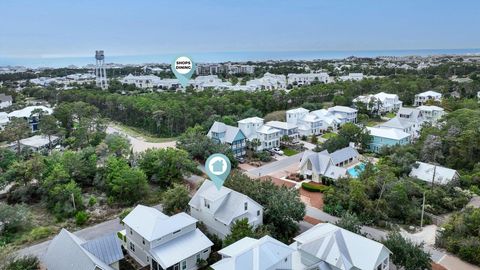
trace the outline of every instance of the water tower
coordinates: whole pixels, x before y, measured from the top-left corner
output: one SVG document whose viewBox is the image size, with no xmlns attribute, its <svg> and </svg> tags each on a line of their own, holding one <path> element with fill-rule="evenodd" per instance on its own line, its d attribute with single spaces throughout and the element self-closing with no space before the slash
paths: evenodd
<svg viewBox="0 0 480 270">
<path fill-rule="evenodd" d="M 96 64 L 95 70 L 96 80 L 96 85 L 104 90 L 108 88 L 108 85 L 106 73 L 106 69 L 104 63 L 104 58 L 105 58 L 103 50 L 97 50 L 95 54 Z"/>
</svg>

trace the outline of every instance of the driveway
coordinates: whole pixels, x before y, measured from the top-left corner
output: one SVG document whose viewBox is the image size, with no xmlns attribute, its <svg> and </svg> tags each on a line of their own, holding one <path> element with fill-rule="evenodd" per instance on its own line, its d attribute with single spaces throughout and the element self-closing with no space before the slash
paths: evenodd
<svg viewBox="0 0 480 270">
<path fill-rule="evenodd" d="M 174 148 L 176 147 L 176 141 L 165 142 L 161 143 L 157 143 L 149 142 L 140 137 L 131 136 L 120 128 L 110 123 L 106 130 L 106 133 L 109 134 L 118 133 L 123 135 L 127 137 L 129 140 L 132 146 L 133 152 L 137 153 L 142 152 L 143 152 L 148 149 L 165 148 L 171 147 Z"/>
<path fill-rule="evenodd" d="M 249 170 L 247 173 L 249 175 L 256 178 L 274 173 L 280 171 L 284 171 L 285 169 L 286 168 L 299 163 L 302 156 L 303 156 L 303 152 L 302 152 L 295 155 L 270 163 L 267 164 L 260 167 Z"/>
</svg>

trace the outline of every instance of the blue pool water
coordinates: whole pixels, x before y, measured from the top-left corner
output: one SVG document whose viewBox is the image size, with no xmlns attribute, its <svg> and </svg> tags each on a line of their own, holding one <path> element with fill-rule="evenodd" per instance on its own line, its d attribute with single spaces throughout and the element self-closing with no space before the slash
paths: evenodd
<svg viewBox="0 0 480 270">
<path fill-rule="evenodd" d="M 353 178 L 357 178 L 359 174 L 365 170 L 365 165 L 364 163 L 360 163 L 354 167 L 348 169 L 347 171 Z"/>
</svg>

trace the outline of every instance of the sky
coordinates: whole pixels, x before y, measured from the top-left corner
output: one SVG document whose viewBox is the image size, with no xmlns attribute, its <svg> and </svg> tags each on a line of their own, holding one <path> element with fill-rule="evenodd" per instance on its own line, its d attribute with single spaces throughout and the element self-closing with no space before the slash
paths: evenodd
<svg viewBox="0 0 480 270">
<path fill-rule="evenodd" d="M 244 0 L 37 0 L 0 0 L 0 57 L 66 57 L 91 56 L 94 49 L 103 49 L 110 55 L 143 55 L 167 53 L 200 52 L 270 51 L 300 51 L 450 49 L 480 48 L 480 1 L 474 0 Z"/>
</svg>

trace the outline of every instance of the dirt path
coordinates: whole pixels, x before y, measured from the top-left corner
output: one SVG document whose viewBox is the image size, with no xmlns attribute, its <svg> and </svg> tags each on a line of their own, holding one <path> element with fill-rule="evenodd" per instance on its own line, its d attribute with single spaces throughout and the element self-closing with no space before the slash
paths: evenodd
<svg viewBox="0 0 480 270">
<path fill-rule="evenodd" d="M 155 148 L 166 148 L 170 147 L 175 148 L 176 141 L 165 142 L 159 143 L 155 143 L 146 141 L 145 139 L 141 137 L 133 136 L 129 134 L 119 127 L 113 124 L 109 124 L 109 125 L 106 130 L 107 134 L 118 133 L 122 134 L 128 137 L 132 146 L 134 152 L 137 153 L 142 152 L 148 149 Z"/>
</svg>

